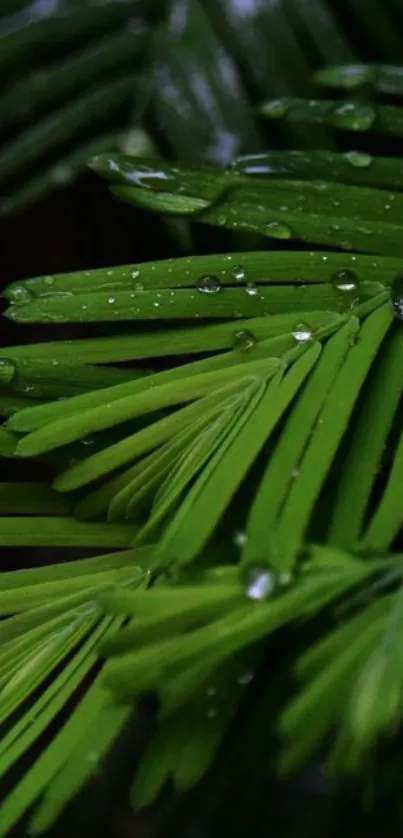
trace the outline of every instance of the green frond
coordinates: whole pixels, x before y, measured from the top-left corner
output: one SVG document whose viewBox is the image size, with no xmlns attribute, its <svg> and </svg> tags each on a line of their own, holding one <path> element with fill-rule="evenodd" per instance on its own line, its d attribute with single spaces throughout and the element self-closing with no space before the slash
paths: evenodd
<svg viewBox="0 0 403 838">
<path fill-rule="evenodd" d="M 0 835 L 4 836 L 27 814 L 32 835 L 45 832 L 98 769 L 146 695 L 157 697 L 156 725 L 131 785 L 131 803 L 138 808 L 150 805 L 169 782 L 180 794 L 199 781 L 228 740 L 250 682 L 258 673 L 268 708 L 259 716 L 282 739 L 277 773 L 293 773 L 321 750 L 329 773 L 362 775 L 366 760 L 400 729 L 403 686 L 401 653 L 402 595 L 402 375 L 403 171 L 401 158 L 370 153 L 373 133 L 399 140 L 403 130 L 402 107 L 380 97 L 401 95 L 400 39 L 388 4 L 375 0 L 371 16 L 363 0 L 350 0 L 350 13 L 368 37 L 378 39 L 377 61 L 358 65 L 340 15 L 322 0 L 298 4 L 258 4 L 241 21 L 238 4 L 209 1 L 160 8 L 127 2 L 66 4 L 67 16 L 51 11 L 27 27 L 30 6 L 11 1 L 0 15 L 0 61 L 12 82 L 1 95 L 0 179 L 7 187 L 2 212 L 10 212 L 74 176 L 87 162 L 128 205 L 160 216 L 182 251 L 208 225 L 223 253 L 194 255 L 17 280 L 5 289 L 8 320 L 22 326 L 21 343 L 0 349 L 0 455 L 7 469 L 0 485 L 0 542 L 12 558 L 0 577 L 0 772 L 8 788 L 0 805 Z M 11 570 L 16 546 L 64 549 L 61 562 Z M 24 324 L 40 323 L 42 342 L 24 344 Z M 274 656 L 267 675 L 267 651 L 282 644 L 288 636 L 295 652 Z M 76 324 L 74 338 L 57 338 L 58 324 Z M 342 140 L 353 132 L 358 149 L 347 152 Z M 314 73 L 313 54 L 330 62 Z M 22 482 L 33 462 L 39 468 L 31 482 Z M 17 65 L 24 54 L 29 66 L 23 79 Z M 275 699 L 280 679 L 287 679 L 287 690 Z M 50 40 L 60 49 L 57 59 L 48 48 Z"/>
</svg>

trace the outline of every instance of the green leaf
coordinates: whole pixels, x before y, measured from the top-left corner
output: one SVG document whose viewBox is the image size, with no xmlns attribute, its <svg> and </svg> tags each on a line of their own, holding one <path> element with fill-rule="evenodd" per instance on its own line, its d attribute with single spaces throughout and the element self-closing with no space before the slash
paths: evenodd
<svg viewBox="0 0 403 838">
<path fill-rule="evenodd" d="M 70 547 L 128 547 L 134 534 L 134 527 L 121 524 L 89 523 L 63 517 L 9 517 L 1 516 L 0 521 L 2 546 L 28 546 L 37 545 L 43 547 L 55 546 Z"/>
<path fill-rule="evenodd" d="M 335 456 L 362 386 L 391 323 L 392 316 L 388 306 L 383 306 L 368 317 L 361 328 L 359 341 L 351 347 L 333 383 L 332 387 L 321 411 L 314 431 L 300 464 L 298 478 L 294 481 L 276 526 L 270 538 L 272 556 L 277 565 L 286 570 L 292 567 L 304 537 L 313 509 Z"/>
<path fill-rule="evenodd" d="M 381 551 L 389 548 L 400 531 L 402 525 L 403 517 L 399 495 L 399 489 L 403 476 L 403 435 L 401 435 L 397 446 L 385 489 L 369 522 L 360 544 L 361 549 L 367 549 L 375 551 Z"/>
<path fill-rule="evenodd" d="M 219 450 L 210 461 L 190 491 L 165 533 L 156 550 L 156 562 L 166 566 L 173 562 L 186 563 L 195 558 L 205 544 L 260 451 L 317 360 L 321 350 L 320 344 L 313 344 L 294 364 L 284 377 L 279 373 L 265 388 L 256 390 L 243 412 Z"/>
<path fill-rule="evenodd" d="M 403 344 L 400 333 L 396 330 L 388 335 L 379 353 L 378 361 L 371 375 L 370 386 L 364 396 L 359 412 L 355 419 L 355 427 L 338 485 L 328 537 L 329 542 L 348 549 L 355 549 L 359 543 L 365 512 L 379 467 L 385 443 L 402 393 L 403 383 L 401 374 L 403 359 Z"/>
<path fill-rule="evenodd" d="M 300 478 L 300 463 L 310 439 L 315 430 L 316 423 L 330 392 L 335 378 L 359 330 L 359 324 L 356 318 L 352 319 L 333 336 L 325 347 L 301 395 L 295 400 L 290 416 L 270 457 L 263 479 L 254 499 L 250 513 L 246 532 L 247 538 L 242 554 L 243 562 L 259 562 L 267 560 L 282 571 L 284 558 L 283 553 L 272 555 L 271 530 L 275 527 L 288 494 L 294 481 Z"/>
</svg>

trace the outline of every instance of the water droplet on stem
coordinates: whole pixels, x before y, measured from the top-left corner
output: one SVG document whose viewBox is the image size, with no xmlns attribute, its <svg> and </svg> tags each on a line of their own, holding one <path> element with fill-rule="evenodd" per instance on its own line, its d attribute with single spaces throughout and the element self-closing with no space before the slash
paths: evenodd
<svg viewBox="0 0 403 838">
<path fill-rule="evenodd" d="M 294 339 L 297 343 L 304 343 L 310 341 L 313 337 L 311 328 L 306 322 L 301 322 L 296 324 L 292 331 L 292 335 Z"/>
<path fill-rule="evenodd" d="M 274 593 L 277 585 L 277 576 L 267 565 L 248 568 L 246 582 L 246 593 L 248 598 L 254 601 L 264 600 Z"/>
<path fill-rule="evenodd" d="M 234 332 L 233 339 L 233 348 L 235 351 L 239 351 L 243 352 L 251 350 L 256 344 L 256 337 L 250 330 L 242 329 Z"/>
<path fill-rule="evenodd" d="M 207 274 L 200 277 L 198 284 L 198 291 L 202 293 L 214 294 L 220 292 L 222 288 L 221 284 L 217 276 L 213 275 L 207 275 Z"/>
</svg>

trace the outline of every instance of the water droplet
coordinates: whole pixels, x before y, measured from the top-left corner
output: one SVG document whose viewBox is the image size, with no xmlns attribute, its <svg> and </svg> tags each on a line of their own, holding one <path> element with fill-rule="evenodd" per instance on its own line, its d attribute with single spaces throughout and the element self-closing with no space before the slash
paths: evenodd
<svg viewBox="0 0 403 838">
<path fill-rule="evenodd" d="M 44 284 L 48 286 L 52 286 L 54 284 L 55 280 L 54 276 L 48 275 L 43 278 Z"/>
<path fill-rule="evenodd" d="M 130 274 L 131 278 L 135 280 L 136 279 L 139 277 L 140 273 L 139 269 L 135 269 L 130 272 Z"/>
<path fill-rule="evenodd" d="M 7 295 L 10 302 L 18 304 L 24 304 L 30 302 L 34 296 L 28 288 L 21 284 L 12 284 L 7 290 Z"/>
<path fill-rule="evenodd" d="M 156 302 L 153 302 L 153 307 L 158 308 L 160 307 L 160 303 L 158 301 L 154 301 Z"/>
<path fill-rule="evenodd" d="M 394 310 L 397 317 L 401 320 L 403 320 L 403 274 L 399 274 L 394 280 L 392 284 L 391 291 L 391 299 Z"/>
<path fill-rule="evenodd" d="M 373 159 L 371 155 L 367 153 L 358 151 L 350 151 L 344 154 L 347 161 L 353 166 L 357 168 L 368 168 L 371 164 Z"/>
<path fill-rule="evenodd" d="M 297 343 L 304 343 L 312 340 L 312 332 L 311 328 L 306 322 L 301 322 L 296 324 L 292 331 L 292 335 Z"/>
<path fill-rule="evenodd" d="M 349 269 L 341 269 L 333 274 L 332 279 L 333 286 L 339 291 L 344 292 L 352 293 L 357 291 L 358 287 L 358 279 L 355 273 Z"/>
<path fill-rule="evenodd" d="M 93 445 L 95 441 L 95 440 L 94 436 L 90 435 L 89 435 L 80 440 L 81 441 L 82 445 L 87 446 Z"/>
<path fill-rule="evenodd" d="M 65 164 L 61 163 L 54 166 L 51 171 L 51 178 L 53 182 L 57 185 L 63 186 L 69 183 L 73 179 L 74 175 L 74 169 Z"/>
<path fill-rule="evenodd" d="M 286 225 L 277 221 L 273 221 L 266 225 L 266 229 L 268 233 L 271 237 L 284 240 L 285 239 L 290 239 L 292 235 L 291 229 Z"/>
<path fill-rule="evenodd" d="M 222 287 L 219 280 L 217 276 L 213 275 L 206 275 L 201 276 L 197 286 L 199 291 L 203 293 L 214 294 L 220 292 Z"/>
<path fill-rule="evenodd" d="M 253 283 L 247 283 L 246 288 L 245 286 L 245 291 L 248 296 L 255 296 L 258 294 L 258 290 L 257 286 Z"/>
<path fill-rule="evenodd" d="M 246 593 L 248 598 L 255 601 L 263 600 L 270 596 L 274 592 L 277 583 L 277 579 L 274 573 L 266 566 L 262 566 L 260 567 L 250 567 L 247 572 Z"/>
<path fill-rule="evenodd" d="M 288 111 L 289 106 L 287 100 L 281 99 L 274 99 L 264 105 L 263 111 L 265 115 L 272 119 L 279 119 L 285 117 Z"/>
<path fill-rule="evenodd" d="M 250 330 L 242 329 L 234 332 L 233 339 L 233 348 L 235 351 L 239 351 L 243 352 L 251 350 L 256 344 L 256 337 Z"/>
<path fill-rule="evenodd" d="M 248 539 L 246 532 L 242 531 L 235 531 L 233 537 L 233 542 L 237 547 L 241 547 L 245 545 Z"/>
<path fill-rule="evenodd" d="M 3 384 L 7 384 L 11 381 L 14 376 L 15 372 L 15 365 L 11 360 L 2 358 L 0 360 L 0 382 Z"/>
<path fill-rule="evenodd" d="M 233 268 L 231 272 L 231 276 L 237 281 L 241 281 L 245 279 L 246 275 L 246 272 L 243 266 L 239 265 L 238 265 Z"/>
<path fill-rule="evenodd" d="M 243 673 L 237 678 L 237 683 L 242 686 L 246 686 L 247 685 L 252 681 L 254 676 L 252 672 L 248 671 L 247 671 Z"/>
<path fill-rule="evenodd" d="M 108 299 L 108 303 L 110 304 L 114 304 L 116 302 L 116 298 L 114 297 L 109 297 Z"/>
<path fill-rule="evenodd" d="M 293 478 L 297 478 L 299 476 L 300 472 L 301 471 L 297 468 L 293 468 L 291 473 Z"/>
<path fill-rule="evenodd" d="M 340 75 L 339 79 L 340 83 L 345 89 L 358 87 L 375 81 L 376 74 L 376 70 L 369 65 L 361 64 L 351 64 L 353 65 L 348 65 L 340 69 Z"/>
<path fill-rule="evenodd" d="M 336 106 L 331 113 L 329 120 L 332 125 L 345 129 L 355 131 L 365 131 L 371 128 L 375 120 L 375 109 L 370 105 L 352 102 L 344 102 Z"/>
</svg>

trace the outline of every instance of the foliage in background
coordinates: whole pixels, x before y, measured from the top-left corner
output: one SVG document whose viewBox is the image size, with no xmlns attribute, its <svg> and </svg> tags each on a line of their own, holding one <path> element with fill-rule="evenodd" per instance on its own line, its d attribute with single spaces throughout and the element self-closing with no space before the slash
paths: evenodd
<svg viewBox="0 0 403 838">
<path fill-rule="evenodd" d="M 402 623 L 401 486 L 403 467 L 402 406 L 403 165 L 398 152 L 403 122 L 399 105 L 379 98 L 402 95 L 402 68 L 378 63 L 354 65 L 340 10 L 324 3 L 172 3 L 168 46 L 154 68 L 156 80 L 150 123 L 171 163 L 117 153 L 97 154 L 91 166 L 107 178 L 116 196 L 172 220 L 229 231 L 219 245 L 232 244 L 230 252 L 31 279 L 9 285 L 7 316 L 16 323 L 77 324 L 94 332 L 79 337 L 0 349 L 0 452 L 17 471 L 34 457 L 44 474 L 44 483 L 0 483 L 1 546 L 81 548 L 83 559 L 5 572 L 1 576 L 0 677 L 0 773 L 7 789 L 0 810 L 2 836 L 29 810 L 31 832 L 44 832 L 95 771 L 145 695 L 157 694 L 159 710 L 154 734 L 134 779 L 131 797 L 136 808 L 151 803 L 169 780 L 181 792 L 200 780 L 223 743 L 256 680 L 266 703 L 258 719 L 268 730 L 278 772 L 287 775 L 319 753 L 332 776 L 359 775 L 368 783 L 368 766 L 376 753 L 392 799 L 399 796 L 399 763 L 384 757 L 385 746 L 400 727 L 403 682 L 400 648 Z M 363 2 L 351 0 L 346 20 L 360 23 L 364 40 L 376 37 L 377 59 L 397 60 L 399 4 L 374 2 L 370 17 Z M 61 2 L 55 18 L 19 28 L 9 59 L 22 39 L 42 34 L 44 46 L 55 20 L 67 44 L 67 17 L 60 27 Z M 130 4 L 108 3 L 85 10 L 91 23 L 124 13 Z M 313 67 L 334 62 L 315 76 L 322 98 L 306 100 Z M 377 133 L 390 138 L 396 156 L 374 155 Z M 247 102 L 261 100 L 260 114 L 269 120 L 271 141 Z M 28 159 L 13 140 L 9 151 L 16 172 Z M 267 660 L 286 638 L 288 652 L 267 669 Z M 259 249 L 251 250 L 243 233 L 254 234 Z M 17 21 L 37 6 L 14 9 Z M 376 797 L 383 781 L 371 775 Z M 197 159 L 226 167 L 190 165 Z M 323 98 L 326 87 L 334 88 L 335 99 Z"/>
</svg>

